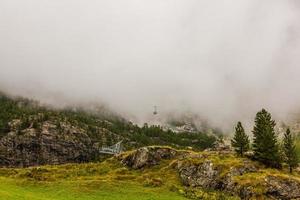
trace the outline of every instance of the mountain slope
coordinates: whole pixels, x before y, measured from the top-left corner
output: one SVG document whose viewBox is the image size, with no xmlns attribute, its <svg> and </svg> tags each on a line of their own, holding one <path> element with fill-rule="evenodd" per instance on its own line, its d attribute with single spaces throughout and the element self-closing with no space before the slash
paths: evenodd
<svg viewBox="0 0 300 200">
<path fill-rule="evenodd" d="M 0 166 L 19 166 L 23 167 L 47 164 L 59 164 L 71 162 L 85 162 L 99 160 L 106 156 L 99 153 L 99 149 L 103 146 L 107 146 L 112 145 L 122 140 L 125 149 L 131 149 L 147 145 L 168 145 L 180 148 L 185 148 L 189 146 L 199 150 L 211 147 L 216 139 L 214 136 L 199 132 L 191 133 L 182 132 L 176 133 L 170 130 L 164 130 L 159 126 L 148 126 L 146 123 L 142 128 L 114 114 L 104 114 L 97 111 L 90 112 L 83 108 L 56 109 L 39 105 L 39 103 L 34 101 L 22 98 L 10 98 L 4 95 L 0 95 Z"/>
</svg>

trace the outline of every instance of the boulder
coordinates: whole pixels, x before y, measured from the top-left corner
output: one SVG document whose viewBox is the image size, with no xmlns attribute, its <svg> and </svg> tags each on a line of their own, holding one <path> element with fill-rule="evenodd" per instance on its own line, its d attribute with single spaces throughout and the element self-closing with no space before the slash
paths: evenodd
<svg viewBox="0 0 300 200">
<path fill-rule="evenodd" d="M 223 177 L 221 183 L 222 187 L 220 189 L 223 191 L 225 191 L 230 194 L 239 196 L 242 200 L 243 199 L 247 200 L 252 198 L 256 195 L 253 191 L 254 187 L 250 185 L 246 185 L 246 186 L 241 185 L 235 181 L 234 182 L 234 177 L 237 176 L 241 176 L 248 173 L 253 173 L 258 172 L 259 169 L 249 161 L 244 161 L 243 166 L 231 167 L 229 172 Z"/>
<path fill-rule="evenodd" d="M 122 163 L 127 166 L 134 169 L 140 169 L 146 167 L 157 165 L 163 159 L 170 159 L 175 157 L 178 153 L 177 151 L 171 148 L 165 147 L 144 147 L 139 149 L 138 149 L 123 158 L 122 159 Z"/>
<path fill-rule="evenodd" d="M 239 176 L 247 173 L 251 173 L 258 172 L 259 169 L 250 161 L 244 161 L 242 166 L 232 167 L 231 166 L 230 173 L 228 173 L 232 176 Z"/>
<path fill-rule="evenodd" d="M 213 163 L 208 160 L 203 163 L 197 164 L 195 164 L 191 162 L 179 162 L 177 167 L 179 172 L 179 175 L 181 179 L 183 184 L 186 186 L 198 187 L 209 188 L 218 188 L 220 171 L 214 167 Z"/>
</svg>

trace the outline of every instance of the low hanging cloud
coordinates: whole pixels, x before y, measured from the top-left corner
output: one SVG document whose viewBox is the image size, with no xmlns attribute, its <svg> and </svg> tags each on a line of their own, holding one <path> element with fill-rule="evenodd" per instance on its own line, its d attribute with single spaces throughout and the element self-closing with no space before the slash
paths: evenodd
<svg viewBox="0 0 300 200">
<path fill-rule="evenodd" d="M 229 127 L 237 120 L 252 120 L 256 112 L 264 106 L 277 116 L 283 118 L 300 110 L 300 4 L 298 0 L 164 0 L 103 0 L 99 1 L 93 0 L 0 0 L 0 90 L 16 95 L 21 95 L 57 105 L 66 105 L 73 103 L 101 102 L 107 104 L 113 109 L 138 121 L 146 121 L 153 111 L 153 106 L 157 104 L 160 114 L 175 112 L 179 113 L 190 112 L 197 114 L 217 125 Z"/>
</svg>

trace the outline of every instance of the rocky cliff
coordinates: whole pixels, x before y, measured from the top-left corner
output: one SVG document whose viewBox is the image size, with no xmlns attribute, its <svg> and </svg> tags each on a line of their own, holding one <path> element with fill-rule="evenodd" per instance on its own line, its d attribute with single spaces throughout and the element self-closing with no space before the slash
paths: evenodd
<svg viewBox="0 0 300 200">
<path fill-rule="evenodd" d="M 48 164 L 61 164 L 71 162 L 84 162 L 91 161 L 98 159 L 102 156 L 99 152 L 99 148 L 104 144 L 107 144 L 107 140 L 108 136 L 112 141 L 117 141 L 121 140 L 121 137 L 103 128 L 98 130 L 92 138 L 85 129 L 71 124 L 67 122 L 60 122 L 49 120 L 44 121 L 39 124 L 39 127 L 36 127 L 32 124 L 28 127 L 24 129 L 20 129 L 21 124 L 21 120 L 14 120 L 9 123 L 9 132 L 0 139 L 0 166 L 13 167 L 23 167 Z"/>
<path fill-rule="evenodd" d="M 216 137 L 199 132 L 188 134 L 184 133 L 176 133 L 169 130 L 164 130 L 159 126 L 151 126 L 145 125 L 141 127 L 128 121 L 113 113 L 105 114 L 98 109 L 86 110 L 88 109 L 74 107 L 70 108 L 58 109 L 42 106 L 37 102 L 31 100 L 19 98 L 9 98 L 0 94 L 0 167 L 24 167 L 48 164 L 62 164 L 72 162 L 78 163 L 99 160 L 106 156 L 99 153 L 99 149 L 103 146 L 109 146 L 123 140 L 123 147 L 127 150 L 134 149 L 143 146 L 156 144 L 173 146 L 179 148 L 187 148 L 189 145 L 196 149 L 204 149 L 212 146 Z"/>
</svg>

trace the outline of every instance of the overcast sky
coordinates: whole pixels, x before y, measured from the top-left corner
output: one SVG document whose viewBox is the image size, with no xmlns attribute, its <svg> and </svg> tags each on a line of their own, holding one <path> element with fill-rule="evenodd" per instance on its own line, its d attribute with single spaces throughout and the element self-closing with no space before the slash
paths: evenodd
<svg viewBox="0 0 300 200">
<path fill-rule="evenodd" d="M 217 124 L 231 123 L 237 120 L 246 120 L 254 117 L 255 112 L 264 107 L 276 115 L 284 117 L 288 113 L 298 112 L 300 107 L 300 4 L 298 0 L 146 0 L 0 0 L 0 89 L 10 93 L 36 98 L 48 103 L 63 104 L 70 102 L 103 102 L 121 113 L 144 120 L 152 111 L 154 104 L 158 106 L 160 113 L 175 111 L 179 112 L 192 111 Z"/>
</svg>

